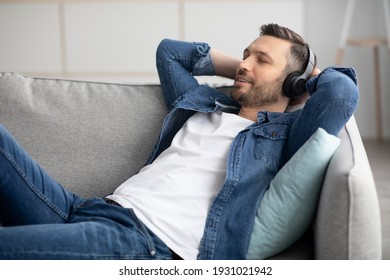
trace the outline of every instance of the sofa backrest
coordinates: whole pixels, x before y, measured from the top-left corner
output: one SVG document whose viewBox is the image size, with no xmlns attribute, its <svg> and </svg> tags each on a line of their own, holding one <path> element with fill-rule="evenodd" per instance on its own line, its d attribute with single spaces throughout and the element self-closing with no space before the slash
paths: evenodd
<svg viewBox="0 0 390 280">
<path fill-rule="evenodd" d="M 157 139 L 163 118 L 167 111 L 164 99 L 159 85 L 122 85 L 106 83 L 87 82 L 53 79 L 32 78 L 10 73 L 1 73 L 0 78 L 0 122 L 9 130 L 32 157 L 39 162 L 52 177 L 56 179 L 65 187 L 84 197 L 103 196 L 111 193 L 116 187 L 138 171 L 145 163 L 153 146 Z"/>
</svg>

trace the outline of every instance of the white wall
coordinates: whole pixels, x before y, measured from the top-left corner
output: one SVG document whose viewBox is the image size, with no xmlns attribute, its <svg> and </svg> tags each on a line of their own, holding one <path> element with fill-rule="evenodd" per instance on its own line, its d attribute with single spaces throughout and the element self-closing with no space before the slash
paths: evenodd
<svg viewBox="0 0 390 280">
<path fill-rule="evenodd" d="M 318 57 L 320 68 L 335 64 L 347 0 L 151 0 L 114 0 L 110 1 L 96 0 L 61 0 L 55 1 L 41 0 L 0 0 L 0 71 L 12 71 L 34 76 L 62 77 L 75 79 L 138 83 L 158 83 L 154 64 L 155 48 L 160 40 L 167 37 L 176 39 L 208 41 L 214 46 L 240 57 L 243 49 L 258 35 L 258 29 L 263 23 L 276 22 L 289 27 L 302 34 L 311 45 Z M 361 95 L 361 100 L 356 117 L 363 138 L 376 138 L 373 63 L 372 50 L 364 47 L 347 47 L 343 64 L 353 66 L 358 72 Z M 381 0 L 358 0 L 351 30 L 351 37 L 362 37 L 385 36 L 385 29 L 382 4 Z M 387 108 L 390 104 L 390 52 L 385 48 L 381 48 L 381 80 L 384 136 L 390 138 L 390 113 Z M 220 79 L 201 79 L 202 82 L 228 82 Z"/>
<path fill-rule="evenodd" d="M 302 33 L 304 32 L 303 0 L 172 0 L 115 0 L 111 1 L 95 0 L 24 1 L 18 0 L 17 2 L 0 0 L 0 71 L 14 71 L 36 76 L 49 76 L 84 79 L 141 83 L 150 82 L 157 83 L 158 79 L 155 67 L 155 51 L 161 39 L 166 38 L 208 42 L 214 47 L 219 48 L 241 58 L 243 49 L 258 36 L 258 27 L 265 22 L 279 22 Z M 220 81 L 213 79 L 203 79 L 211 81 Z"/>
<path fill-rule="evenodd" d="M 341 35 L 348 0 L 305 0 L 305 30 L 306 38 L 310 43 L 319 58 L 319 66 L 323 68 L 327 66 L 335 64 L 337 51 Z M 376 121 L 375 96 L 373 52 L 372 48 L 364 47 L 347 46 L 344 57 L 343 65 L 354 67 L 358 75 L 361 96 L 359 106 L 355 115 L 361 134 L 363 138 L 376 138 L 377 133 L 376 128 Z M 386 38 L 386 30 L 382 0 L 357 0 L 355 6 L 349 38 L 372 38 L 379 37 Z M 390 50 L 385 47 L 380 47 L 380 54 L 382 110 L 382 115 L 384 135 L 386 139 L 390 139 L 390 54 Z"/>
</svg>

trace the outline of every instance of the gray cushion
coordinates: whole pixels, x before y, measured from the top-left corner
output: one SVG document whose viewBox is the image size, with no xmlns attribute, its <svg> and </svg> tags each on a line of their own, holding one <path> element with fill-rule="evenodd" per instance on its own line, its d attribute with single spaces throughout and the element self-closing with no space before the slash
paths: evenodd
<svg viewBox="0 0 390 280">
<path fill-rule="evenodd" d="M 55 178 L 65 187 L 85 197 L 102 196 L 112 192 L 116 187 L 129 177 L 134 174 L 144 165 L 157 138 L 163 117 L 167 111 L 159 85 L 149 86 L 120 85 L 105 83 L 70 81 L 50 79 L 30 78 L 14 74 L 0 74 L 0 121 L 6 126 L 22 145 L 46 170 L 51 176 Z"/>
</svg>

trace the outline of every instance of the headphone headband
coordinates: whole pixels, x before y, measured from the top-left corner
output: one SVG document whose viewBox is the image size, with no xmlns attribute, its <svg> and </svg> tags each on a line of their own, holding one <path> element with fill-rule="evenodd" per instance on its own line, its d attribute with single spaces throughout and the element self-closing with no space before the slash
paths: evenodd
<svg viewBox="0 0 390 280">
<path fill-rule="evenodd" d="M 304 72 L 296 78 L 300 79 L 302 78 L 307 80 L 311 75 L 314 69 L 314 63 L 315 57 L 314 59 L 314 54 L 309 46 L 309 45 L 306 44 L 306 46 L 308 50 L 308 59 L 306 63 L 306 68 Z"/>
</svg>

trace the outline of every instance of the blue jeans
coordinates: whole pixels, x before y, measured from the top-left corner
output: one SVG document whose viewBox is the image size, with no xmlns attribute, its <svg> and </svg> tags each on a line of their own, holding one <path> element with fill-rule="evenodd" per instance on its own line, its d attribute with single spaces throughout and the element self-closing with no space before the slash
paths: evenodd
<svg viewBox="0 0 390 280">
<path fill-rule="evenodd" d="M 0 125 L 0 223 L 4 226 L 0 228 L 0 259 L 172 259 L 172 254 L 168 247 L 139 221 L 132 210 L 110 204 L 100 198 L 84 199 L 64 189 L 59 183 L 54 180 L 28 155 L 4 127 Z"/>
</svg>

